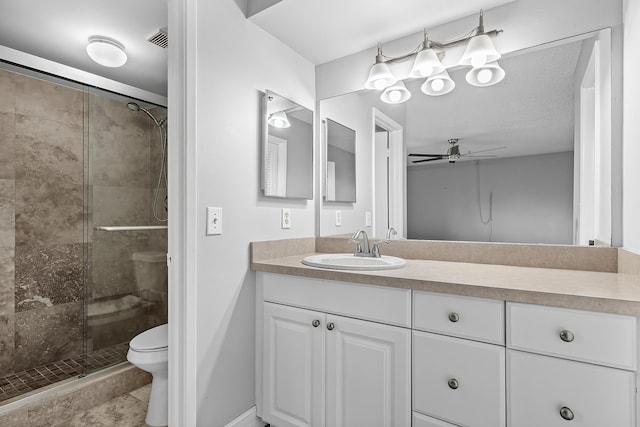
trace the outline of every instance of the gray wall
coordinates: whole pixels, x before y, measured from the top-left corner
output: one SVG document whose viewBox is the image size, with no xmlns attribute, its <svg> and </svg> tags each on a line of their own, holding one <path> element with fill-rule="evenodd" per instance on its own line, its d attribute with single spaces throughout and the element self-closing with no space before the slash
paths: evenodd
<svg viewBox="0 0 640 427">
<path fill-rule="evenodd" d="M 493 224 L 483 224 L 480 219 L 477 182 L 478 172 L 474 161 L 408 167 L 408 238 L 416 239 L 487 241 L 529 243 L 572 244 L 573 192 L 573 151 L 541 155 L 483 160 L 479 162 L 482 214 L 485 221 L 489 218 L 489 194 L 493 191 Z"/>
<path fill-rule="evenodd" d="M 355 154 L 331 145 L 327 145 L 327 160 L 335 163 L 335 201 L 356 201 Z"/>
<path fill-rule="evenodd" d="M 288 128 L 280 128 L 270 127 L 269 133 L 280 138 L 287 140 L 287 172 L 286 193 L 287 197 L 304 198 L 312 198 L 312 181 L 313 175 L 312 171 L 313 161 L 312 153 L 313 147 L 313 133 L 312 124 L 295 118 L 289 115 L 289 120 L 292 126 Z"/>
</svg>

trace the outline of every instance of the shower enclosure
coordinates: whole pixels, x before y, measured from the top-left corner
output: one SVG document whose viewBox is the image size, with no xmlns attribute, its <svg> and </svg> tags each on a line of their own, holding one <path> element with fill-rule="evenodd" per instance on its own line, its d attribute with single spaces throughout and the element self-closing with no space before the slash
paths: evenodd
<svg viewBox="0 0 640 427">
<path fill-rule="evenodd" d="M 0 63 L 0 403 L 61 380 L 83 375 L 125 361 L 129 340 L 142 331 L 167 322 L 166 108 L 11 65 Z"/>
</svg>

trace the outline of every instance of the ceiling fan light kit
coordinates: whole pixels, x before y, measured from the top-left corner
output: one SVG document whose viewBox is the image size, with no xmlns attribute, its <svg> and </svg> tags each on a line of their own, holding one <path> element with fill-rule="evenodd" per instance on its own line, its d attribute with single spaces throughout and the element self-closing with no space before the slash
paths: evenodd
<svg viewBox="0 0 640 427">
<path fill-rule="evenodd" d="M 388 103 L 399 103 L 407 101 L 411 95 L 402 81 L 394 76 L 388 64 L 414 59 L 413 66 L 407 78 L 427 78 L 420 88 L 423 93 L 430 96 L 440 96 L 450 92 L 455 88 L 455 83 L 449 76 L 441 61 L 445 54 L 447 49 L 466 43 L 466 49 L 457 65 L 472 67 L 465 77 L 470 85 L 482 87 L 494 85 L 501 81 L 505 76 L 505 72 L 499 65 L 497 61 L 501 56 L 494 46 L 491 38 L 500 34 L 503 30 L 484 31 L 483 14 L 481 9 L 479 19 L 479 25 L 471 31 L 472 35 L 448 42 L 442 43 L 429 40 L 425 30 L 424 41 L 413 52 L 397 57 L 387 57 L 382 54 L 382 49 L 379 44 L 375 64 L 371 66 L 368 78 L 364 85 L 366 89 L 384 90 L 381 96 L 381 100 Z M 397 89 L 399 83 L 404 90 Z M 408 93 L 407 97 L 404 91 Z"/>
</svg>

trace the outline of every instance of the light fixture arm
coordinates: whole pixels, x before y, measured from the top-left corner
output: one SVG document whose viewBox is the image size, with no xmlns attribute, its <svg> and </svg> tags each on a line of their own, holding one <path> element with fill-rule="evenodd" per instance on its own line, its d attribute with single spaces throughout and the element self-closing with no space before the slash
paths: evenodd
<svg viewBox="0 0 640 427">
<path fill-rule="evenodd" d="M 401 56 L 395 57 L 385 57 L 382 53 L 381 43 L 379 43 L 377 48 L 378 52 L 376 58 L 376 63 L 394 63 L 401 62 L 415 58 L 420 51 L 431 48 L 439 50 L 442 50 L 466 43 L 475 36 L 483 34 L 492 37 L 496 37 L 501 34 L 504 30 L 492 30 L 486 33 L 484 29 L 483 10 L 480 10 L 479 25 L 474 29 L 472 34 L 464 37 L 447 42 L 439 42 L 431 40 L 428 37 L 427 30 L 424 31 L 424 39 L 418 47 L 411 52 Z"/>
</svg>

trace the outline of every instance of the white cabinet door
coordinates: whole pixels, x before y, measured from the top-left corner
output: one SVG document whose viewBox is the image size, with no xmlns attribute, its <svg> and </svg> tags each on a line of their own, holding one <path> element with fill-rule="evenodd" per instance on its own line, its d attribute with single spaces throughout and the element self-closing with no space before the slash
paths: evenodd
<svg viewBox="0 0 640 427">
<path fill-rule="evenodd" d="M 264 303 L 263 368 L 263 420 L 279 427 L 324 426 L 324 366 L 325 314 L 276 304 Z"/>
<path fill-rule="evenodd" d="M 465 427 L 505 427 L 505 351 L 504 347 L 440 335 L 413 331 L 413 410 Z"/>
<path fill-rule="evenodd" d="M 635 380 L 633 372 L 511 350 L 508 350 L 508 411 L 509 427 L 635 427 Z"/>
<path fill-rule="evenodd" d="M 337 427 L 409 427 L 411 423 L 410 392 L 410 347 L 411 343 L 410 330 L 402 328 L 337 316 L 327 315 L 326 340 L 326 426 Z"/>
</svg>

